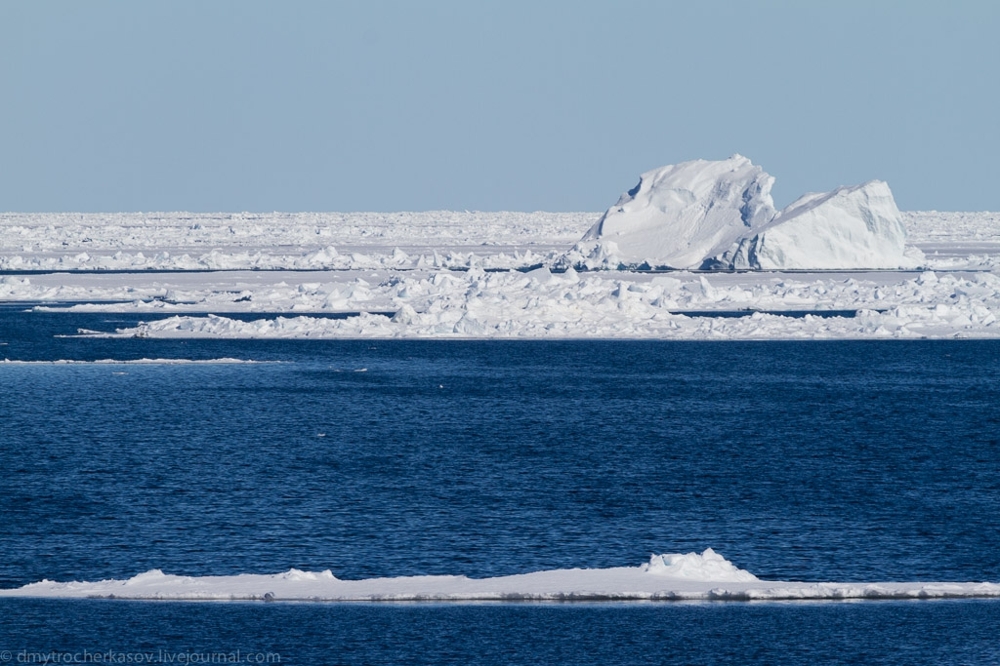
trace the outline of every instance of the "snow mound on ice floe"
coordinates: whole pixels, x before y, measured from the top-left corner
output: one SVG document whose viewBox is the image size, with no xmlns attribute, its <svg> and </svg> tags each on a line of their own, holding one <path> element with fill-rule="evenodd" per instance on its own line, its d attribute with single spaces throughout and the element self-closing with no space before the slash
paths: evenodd
<svg viewBox="0 0 1000 666">
<path fill-rule="evenodd" d="M 759 580 L 756 576 L 746 570 L 740 569 L 710 548 L 700 553 L 652 555 L 648 564 L 644 565 L 644 570 L 649 573 L 675 579 L 710 582 L 750 582 Z"/>
<path fill-rule="evenodd" d="M 818 269 L 863 268 L 886 269 L 916 266 L 918 262 L 904 254 L 906 235 L 905 228 L 889 187 L 885 182 L 875 180 L 853 187 L 841 187 L 831 192 L 807 194 L 791 204 L 751 236 L 743 238 L 719 258 L 707 260 L 706 267 L 745 269 Z"/>
<path fill-rule="evenodd" d="M 697 267 L 707 257 L 722 253 L 749 230 L 762 225 L 771 219 L 775 212 L 770 192 L 774 179 L 747 158 L 737 154 L 724 161 L 697 160 L 667 166 L 644 173 L 635 187 L 624 194 L 584 236 L 583 241 L 599 240 L 616 242 L 619 255 L 629 261 L 680 268 Z"/>
<path fill-rule="evenodd" d="M 887 184 L 879 180 L 852 187 L 842 187 L 827 193 L 807 194 L 776 214 L 769 191 L 775 179 L 744 157 L 736 155 L 724 161 L 695 160 L 650 171 L 641 176 L 639 184 L 627 193 L 588 231 L 574 252 L 594 254 L 597 250 L 585 244 L 616 244 L 615 260 L 626 266 L 664 266 L 676 268 L 775 270 L 780 269 L 879 269 L 912 268 L 920 264 L 919 252 L 905 251 L 905 227 Z M 590 267 L 593 262 L 580 261 L 579 266 Z"/>
</svg>

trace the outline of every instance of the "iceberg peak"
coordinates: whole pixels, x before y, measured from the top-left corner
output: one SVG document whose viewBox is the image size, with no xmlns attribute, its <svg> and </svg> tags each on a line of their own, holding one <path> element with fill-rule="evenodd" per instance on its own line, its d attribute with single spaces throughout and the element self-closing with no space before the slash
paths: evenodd
<svg viewBox="0 0 1000 666">
<path fill-rule="evenodd" d="M 748 571 L 740 569 L 710 548 L 699 553 L 651 555 L 649 563 L 642 566 L 644 572 L 662 577 L 683 580 L 721 582 L 752 582 L 760 580 Z"/>
<path fill-rule="evenodd" d="M 623 194 L 619 199 L 584 236 L 583 240 L 605 240 L 615 242 L 624 257 L 630 260 L 679 268 L 697 267 L 707 257 L 724 251 L 750 229 L 758 227 L 771 219 L 775 212 L 770 192 L 774 179 L 746 157 L 735 153 L 730 159 L 720 161 L 694 160 L 643 172 L 637 185 Z"/>
</svg>

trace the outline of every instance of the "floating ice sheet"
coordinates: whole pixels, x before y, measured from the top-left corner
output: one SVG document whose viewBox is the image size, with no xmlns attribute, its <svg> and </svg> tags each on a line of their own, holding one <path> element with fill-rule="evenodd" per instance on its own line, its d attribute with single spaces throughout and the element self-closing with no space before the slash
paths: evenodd
<svg viewBox="0 0 1000 666">
<path fill-rule="evenodd" d="M 346 602 L 351 601 L 460 601 L 744 600 L 903 599 L 964 598 L 1000 598 L 1000 583 L 907 582 L 863 583 L 763 581 L 709 549 L 701 553 L 655 555 L 642 566 L 599 569 L 567 569 L 479 579 L 462 576 L 419 576 L 357 580 L 340 580 L 331 571 L 309 572 L 292 569 L 281 574 L 189 577 L 170 575 L 156 569 L 125 580 L 107 580 L 96 582 L 54 582 L 46 580 L 15 589 L 0 590 L 0 597 L 105 598 L 148 600 L 270 600 Z"/>
</svg>

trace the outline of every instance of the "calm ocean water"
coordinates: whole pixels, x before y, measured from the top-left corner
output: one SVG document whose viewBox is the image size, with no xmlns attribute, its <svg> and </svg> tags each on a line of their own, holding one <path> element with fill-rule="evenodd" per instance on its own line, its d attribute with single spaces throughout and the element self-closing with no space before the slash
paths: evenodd
<svg viewBox="0 0 1000 666">
<path fill-rule="evenodd" d="M 156 567 L 170 573 L 199 575 L 331 569 L 339 578 L 424 574 L 498 575 L 564 567 L 635 566 L 654 553 L 713 549 L 761 577 L 800 580 L 1000 580 L 1000 341 L 694 343 L 690 342 L 226 341 L 101 340 L 53 337 L 83 328 L 106 330 L 134 323 L 140 316 L 26 313 L 0 308 L 0 358 L 32 361 L 239 358 L 263 363 L 231 365 L 0 364 L 0 465 L 5 479 L 0 497 L 0 588 L 41 580 L 124 578 Z M 968 663 L 1000 658 L 1000 602 L 960 602 L 786 604 L 424 605 L 214 604 L 0 600 L 0 651 L 71 649 L 273 651 L 286 663 L 503 662 L 548 663 L 881 662 Z"/>
</svg>

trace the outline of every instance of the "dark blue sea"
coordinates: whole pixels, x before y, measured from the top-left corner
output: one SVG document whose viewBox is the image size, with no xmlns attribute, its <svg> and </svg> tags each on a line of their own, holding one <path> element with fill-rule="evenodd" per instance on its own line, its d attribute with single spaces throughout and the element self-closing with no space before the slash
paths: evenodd
<svg viewBox="0 0 1000 666">
<path fill-rule="evenodd" d="M 151 316 L 31 312 L 0 307 L 0 359 L 25 361 L 237 358 L 254 364 L 0 364 L 0 589 L 34 582 L 125 578 L 155 568 L 174 574 L 209 575 L 331 569 L 338 578 L 431 574 L 500 575 L 558 568 L 636 566 L 655 553 L 713 550 L 762 578 L 810 581 L 1000 581 L 1000 341 L 776 342 L 494 341 L 177 341 L 64 337 L 80 328 L 109 331 Z M 698 664 L 727 663 L 987 663 L 1000 661 L 1000 601 L 441 604 L 206 603 L 0 599 L 0 665 L 50 658 L 147 654 L 179 664 L 222 652 L 253 663 L 340 664 L 443 663 Z"/>
</svg>

